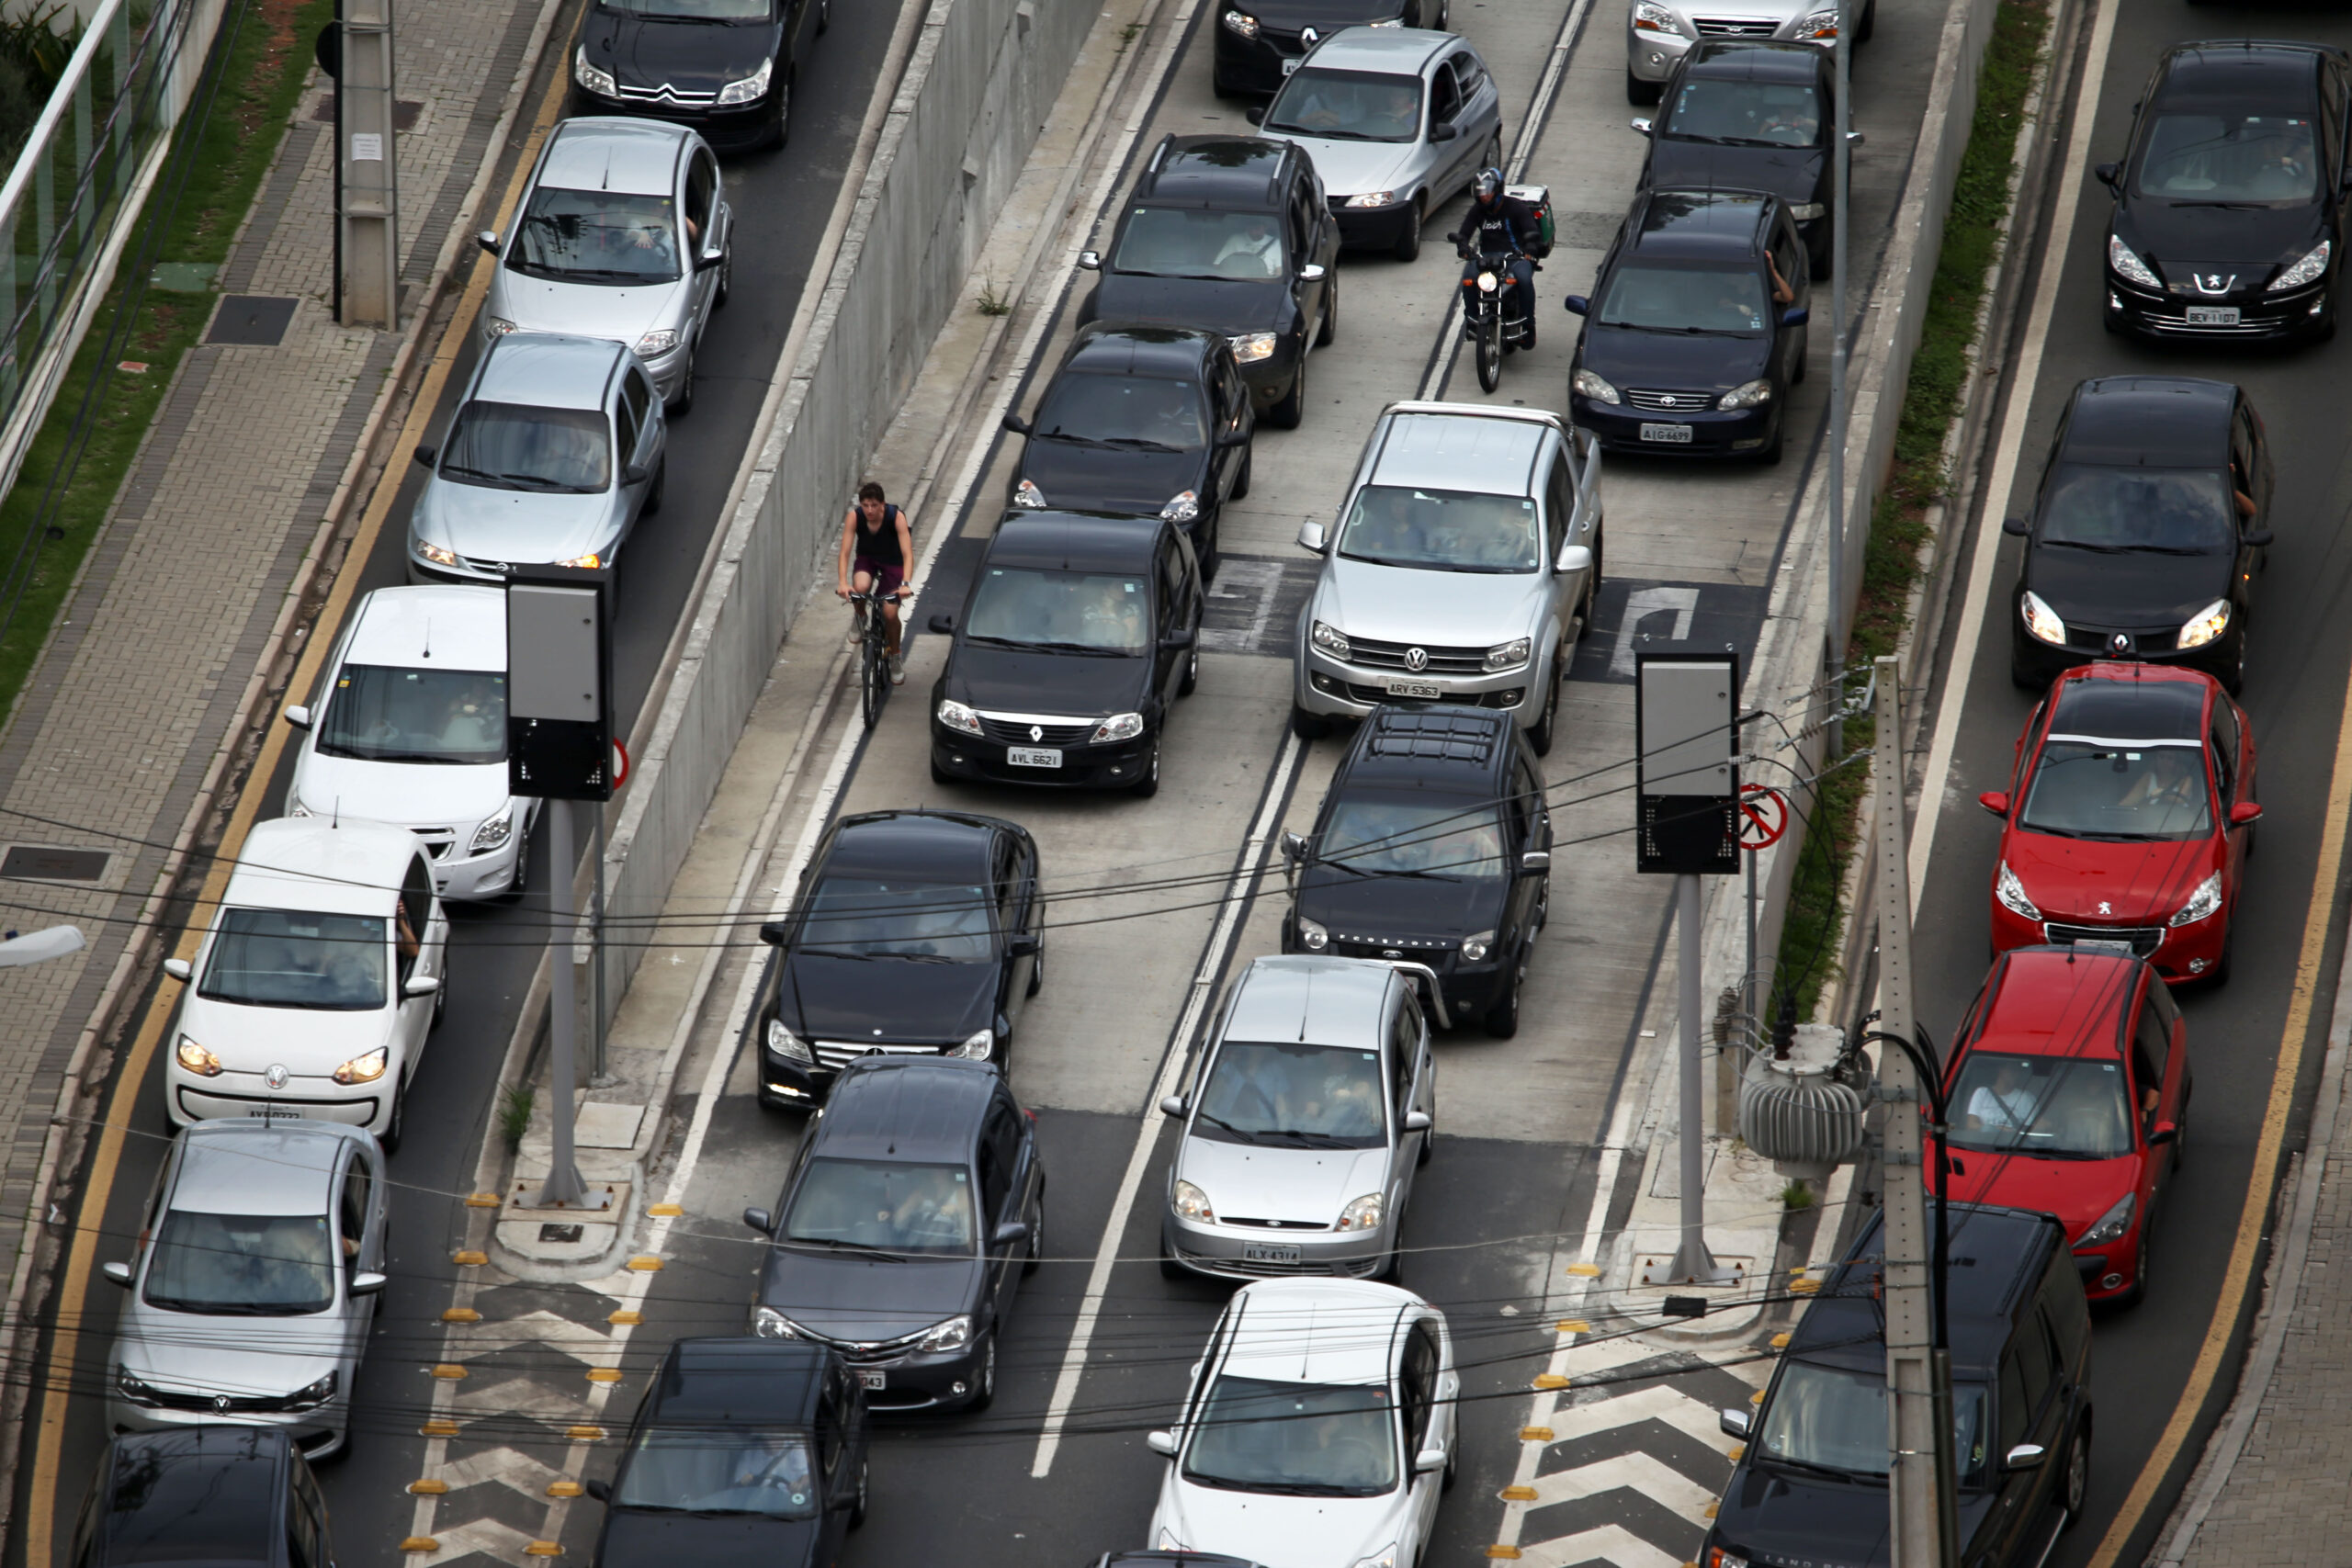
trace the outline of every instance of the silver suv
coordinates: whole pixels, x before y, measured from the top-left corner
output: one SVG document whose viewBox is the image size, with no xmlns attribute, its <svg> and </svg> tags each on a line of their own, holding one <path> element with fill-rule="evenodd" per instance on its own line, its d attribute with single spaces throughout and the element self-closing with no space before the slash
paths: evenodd
<svg viewBox="0 0 2352 1568">
<path fill-rule="evenodd" d="M 1840 0 L 1630 0 L 1626 26 L 1628 101 L 1637 105 L 1656 104 L 1678 64 L 1694 43 L 1702 39 L 1780 40 L 1833 47 L 1837 37 Z M 1853 43 L 1866 42 L 1874 31 L 1875 0 L 1843 0 L 1846 9 L 1856 17 Z"/>
<path fill-rule="evenodd" d="M 1597 444 L 1546 411 L 1479 405 L 1403 401 L 1387 407 L 1374 424 L 1337 528 L 1308 519 L 1297 542 L 1328 559 L 1299 625 L 1295 671 L 1293 728 L 1304 739 L 1323 735 L 1334 718 L 1362 718 L 1384 702 L 1450 702 L 1512 712 L 1540 756 L 1554 739 L 1559 682 L 1575 641 L 1589 629 L 1601 570 L 1600 454 Z"/>
</svg>

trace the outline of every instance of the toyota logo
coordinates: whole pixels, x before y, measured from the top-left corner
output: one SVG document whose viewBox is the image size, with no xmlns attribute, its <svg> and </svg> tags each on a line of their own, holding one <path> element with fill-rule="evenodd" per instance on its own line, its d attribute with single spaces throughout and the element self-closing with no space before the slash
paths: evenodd
<svg viewBox="0 0 2352 1568">
<path fill-rule="evenodd" d="M 1429 656 L 1426 650 L 1419 647 L 1409 647 L 1404 654 L 1404 664 L 1408 671 L 1419 672 L 1426 670 L 1429 660 Z"/>
<path fill-rule="evenodd" d="M 273 1064 L 266 1071 L 264 1076 L 266 1086 L 273 1090 L 281 1089 L 286 1087 L 290 1076 L 288 1070 L 284 1065 Z"/>
<path fill-rule="evenodd" d="M 1678 400 L 1673 395 L 1662 395 L 1658 400 L 1661 407 L 1673 407 L 1678 406 Z"/>
<path fill-rule="evenodd" d="M 1033 742 L 1041 741 L 1044 733 L 1042 726 L 1033 724 L 1029 728 L 1028 734 Z"/>
</svg>

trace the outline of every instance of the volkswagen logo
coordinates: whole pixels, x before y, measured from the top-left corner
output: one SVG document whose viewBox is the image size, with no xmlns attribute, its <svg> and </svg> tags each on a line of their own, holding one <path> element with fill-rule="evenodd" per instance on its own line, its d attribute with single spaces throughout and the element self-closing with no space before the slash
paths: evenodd
<svg viewBox="0 0 2352 1568">
<path fill-rule="evenodd" d="M 1419 672 L 1426 670 L 1429 660 L 1429 656 L 1426 650 L 1419 647 L 1408 647 L 1404 655 L 1404 664 L 1408 671 Z"/>
<path fill-rule="evenodd" d="M 288 1070 L 283 1064 L 272 1064 L 265 1072 L 265 1082 L 271 1090 L 283 1089 L 288 1082 L 290 1075 Z"/>
<path fill-rule="evenodd" d="M 1319 31 L 1312 26 L 1303 28 L 1301 35 L 1302 42 L 1310 49 L 1319 41 Z"/>
<path fill-rule="evenodd" d="M 229 1397 L 224 1395 L 215 1395 L 211 1402 L 211 1408 L 215 1414 L 227 1414 L 231 1408 L 231 1401 Z"/>
<path fill-rule="evenodd" d="M 1042 726 L 1033 724 L 1029 728 L 1028 734 L 1033 742 L 1041 741 L 1044 733 Z"/>
<path fill-rule="evenodd" d="M 2116 632 L 2109 638 L 2109 650 L 2119 657 L 2127 656 L 2132 651 L 2132 639 L 2129 634 L 2122 632 Z"/>
</svg>

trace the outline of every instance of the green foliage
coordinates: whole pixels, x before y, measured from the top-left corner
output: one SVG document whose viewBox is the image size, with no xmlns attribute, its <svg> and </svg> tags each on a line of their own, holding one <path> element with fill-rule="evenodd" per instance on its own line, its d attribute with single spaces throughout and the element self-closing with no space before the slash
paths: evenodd
<svg viewBox="0 0 2352 1568">
<path fill-rule="evenodd" d="M 517 1151 L 529 1124 L 535 1103 L 535 1091 L 527 1085 L 501 1085 L 497 1114 L 497 1129 L 502 1141 L 510 1154 Z"/>
<path fill-rule="evenodd" d="M 1792 1180 L 1786 1184 L 1780 1196 L 1786 1211 L 1792 1213 L 1806 1211 L 1814 1207 L 1816 1200 L 1810 1187 L 1803 1180 Z"/>
</svg>

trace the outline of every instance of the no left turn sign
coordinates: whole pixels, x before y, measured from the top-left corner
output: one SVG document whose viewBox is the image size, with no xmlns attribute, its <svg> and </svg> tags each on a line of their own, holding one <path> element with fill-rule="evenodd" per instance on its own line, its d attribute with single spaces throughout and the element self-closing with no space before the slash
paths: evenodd
<svg viewBox="0 0 2352 1568">
<path fill-rule="evenodd" d="M 1759 851 L 1778 841 L 1788 829 L 1789 812 L 1787 799 L 1778 791 L 1762 785 L 1749 784 L 1743 788 L 1740 799 L 1739 841 L 1742 848 L 1751 852 Z"/>
</svg>

